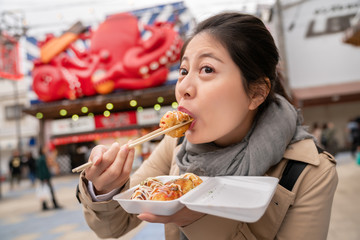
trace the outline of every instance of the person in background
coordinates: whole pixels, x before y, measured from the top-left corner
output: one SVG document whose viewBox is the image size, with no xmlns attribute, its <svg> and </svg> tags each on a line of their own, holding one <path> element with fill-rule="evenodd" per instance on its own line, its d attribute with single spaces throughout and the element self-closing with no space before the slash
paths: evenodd
<svg viewBox="0 0 360 240">
<path fill-rule="evenodd" d="M 333 122 L 326 122 L 328 123 L 324 123 L 322 130 L 321 141 L 321 143 L 324 149 L 333 155 L 334 155 L 337 153 L 338 149 L 338 142 L 336 138 L 336 133 L 335 126 Z"/>
<path fill-rule="evenodd" d="M 321 141 L 321 146 L 326 149 L 328 145 L 329 135 L 328 123 L 323 123 L 322 128 L 321 139 L 320 143 Z"/>
<path fill-rule="evenodd" d="M 36 181 L 36 161 L 31 151 L 30 150 L 27 154 L 26 159 L 26 163 L 28 167 L 29 173 L 29 178 L 32 184 L 32 186 L 34 186 Z"/>
<path fill-rule="evenodd" d="M 58 203 L 56 199 L 54 189 L 51 180 L 52 175 L 48 167 L 47 160 L 47 147 L 42 145 L 39 149 L 39 155 L 37 159 L 36 160 L 36 175 L 37 177 L 40 181 L 42 185 L 46 184 L 48 187 L 50 191 L 54 209 L 60 209 L 62 208 Z M 47 203 L 46 200 L 42 200 L 42 210 L 48 210 L 49 208 Z"/>
<path fill-rule="evenodd" d="M 358 146 L 360 146 L 360 117 L 358 117 L 350 120 L 349 121 L 347 125 L 347 130 L 348 140 L 350 144 L 350 148 L 351 154 L 355 159 Z"/>
<path fill-rule="evenodd" d="M 318 144 L 320 145 L 321 143 L 322 130 L 320 126 L 317 122 L 314 122 L 312 127 L 312 131 L 311 132 Z"/>
<path fill-rule="evenodd" d="M 17 185 L 20 185 L 21 180 L 22 168 L 22 163 L 20 154 L 18 150 L 14 150 L 12 156 L 9 161 L 10 182 L 10 189 L 13 189 L 14 187 L 14 183 L 16 180 Z"/>
<path fill-rule="evenodd" d="M 360 145 L 358 146 L 357 147 L 355 158 L 356 157 L 355 159 L 358 165 L 360 165 Z"/>
<path fill-rule="evenodd" d="M 285 239 L 289 240 L 308 239 L 326 240 L 327 236 L 333 199 L 338 181 L 334 158 L 328 153 L 317 149 L 313 136 L 307 132 L 302 124 L 300 112 L 291 104 L 284 90 L 277 71 L 279 56 L 274 40 L 266 27 L 261 20 L 251 15 L 234 12 L 228 12 L 213 16 L 198 24 L 193 34 L 185 43 L 181 52 L 179 75 L 175 90 L 176 99 L 179 105 L 178 110 L 187 113 L 194 119 L 186 133 L 182 142 L 166 135 L 146 161 L 130 176 L 134 159 L 134 149 L 114 143 L 109 147 L 98 145 L 92 150 L 89 160 L 94 163 L 81 173 L 79 181 L 79 198 L 83 205 L 84 216 L 92 230 L 101 238 L 113 238 L 122 236 L 134 228 L 143 221 L 165 224 L 165 239 Z M 263 216 L 257 222 L 251 223 L 239 221 L 193 211 L 185 207 L 170 216 L 159 216 L 144 212 L 138 215 L 128 213 L 112 198 L 115 194 L 125 191 L 150 177 L 191 173 L 201 176 L 272 176 L 280 179 L 287 174 L 286 167 L 294 164 L 304 166 L 292 189 L 278 183 L 275 194 Z"/>
</svg>

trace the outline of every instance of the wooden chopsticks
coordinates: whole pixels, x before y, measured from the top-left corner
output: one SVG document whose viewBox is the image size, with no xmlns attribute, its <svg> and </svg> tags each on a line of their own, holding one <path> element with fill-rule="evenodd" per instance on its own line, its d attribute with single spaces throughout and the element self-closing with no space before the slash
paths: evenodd
<svg viewBox="0 0 360 240">
<path fill-rule="evenodd" d="M 173 126 L 164 130 L 163 130 L 160 128 L 133 141 L 127 146 L 130 148 L 132 148 L 138 145 L 151 140 L 163 134 L 165 134 L 171 131 L 188 124 L 192 122 L 192 120 L 179 124 Z M 79 172 L 91 166 L 93 164 L 91 161 L 72 169 L 72 172 Z"/>
</svg>

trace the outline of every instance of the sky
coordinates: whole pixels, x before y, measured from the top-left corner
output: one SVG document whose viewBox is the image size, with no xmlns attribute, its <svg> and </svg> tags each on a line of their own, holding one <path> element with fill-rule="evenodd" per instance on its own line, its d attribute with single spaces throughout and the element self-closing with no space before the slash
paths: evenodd
<svg viewBox="0 0 360 240">
<path fill-rule="evenodd" d="M 121 12 L 144 8 L 178 1 L 170 0 L 172 1 L 156 0 L 149 1 L 147 0 L 50 0 L 0 0 L 0 12 L 6 11 L 10 11 L 16 15 L 19 19 L 23 19 L 22 23 L 29 29 L 27 34 L 35 36 L 43 34 L 45 32 L 51 32 L 55 34 L 60 33 L 79 20 L 86 25 L 95 26 L 104 20 L 106 15 Z M 249 12 L 251 13 L 255 11 L 255 6 L 259 3 L 267 3 L 271 4 L 275 0 L 196 0 L 187 0 L 183 1 L 193 14 L 195 19 L 199 21 L 215 13 L 225 10 L 236 10 Z"/>
</svg>

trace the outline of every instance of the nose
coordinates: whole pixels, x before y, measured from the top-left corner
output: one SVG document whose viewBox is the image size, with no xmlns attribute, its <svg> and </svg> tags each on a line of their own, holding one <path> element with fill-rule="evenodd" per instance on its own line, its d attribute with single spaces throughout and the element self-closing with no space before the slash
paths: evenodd
<svg viewBox="0 0 360 240">
<path fill-rule="evenodd" d="M 177 82 L 176 87 L 176 94 L 177 98 L 181 98 L 177 100 L 179 101 L 182 98 L 187 99 L 195 97 L 196 91 L 194 78 L 193 80 L 190 76 L 190 74 L 188 74 L 188 75 L 180 80 L 180 78 Z"/>
</svg>

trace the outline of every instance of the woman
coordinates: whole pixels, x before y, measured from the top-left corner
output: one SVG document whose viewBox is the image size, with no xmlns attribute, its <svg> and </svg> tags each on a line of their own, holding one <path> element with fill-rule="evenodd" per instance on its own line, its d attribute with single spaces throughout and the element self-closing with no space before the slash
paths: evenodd
<svg viewBox="0 0 360 240">
<path fill-rule="evenodd" d="M 39 155 L 36 161 L 36 175 L 39 180 L 40 180 L 42 188 L 46 183 L 46 185 L 49 189 L 51 196 L 51 197 L 53 204 L 54 209 L 61 209 L 62 207 L 58 205 L 55 195 L 54 189 L 53 186 L 51 182 L 51 178 L 52 176 L 48 167 L 46 154 L 47 152 L 47 147 L 42 145 L 39 149 Z M 41 199 L 42 209 L 44 211 L 49 210 L 48 205 L 46 200 L 45 199 Z"/>
<path fill-rule="evenodd" d="M 131 167 L 134 156 L 134 150 L 115 143 L 108 149 L 103 146 L 96 146 L 92 152 L 89 160 L 94 162 L 93 166 L 83 172 L 80 179 L 80 198 L 84 206 L 85 217 L 90 227 L 101 237 L 118 237 L 129 231 L 142 221 L 165 223 L 166 239 L 237 239 L 326 239 L 332 202 L 338 179 L 335 167 L 335 160 L 327 153 L 318 153 L 313 137 L 303 129 L 297 112 L 287 99 L 276 71 L 279 57 L 273 38 L 261 21 L 254 16 L 236 13 L 222 13 L 208 19 L 199 24 L 193 35 L 184 45 L 181 55 L 181 63 L 176 90 L 176 96 L 180 110 L 192 116 L 194 120 L 186 134 L 183 143 L 178 145 L 177 140 L 166 136 L 144 164 L 130 177 Z M 230 175 L 250 175 L 259 176 L 266 175 L 281 178 L 289 160 L 308 163 L 291 191 L 279 185 L 273 198 L 263 217 L 256 223 L 246 223 L 204 214 L 184 208 L 171 216 L 157 216 L 147 213 L 136 215 L 127 214 L 111 197 L 115 194 L 139 183 L 148 177 L 163 175 L 176 175 L 189 172 L 205 176 Z"/>
</svg>

